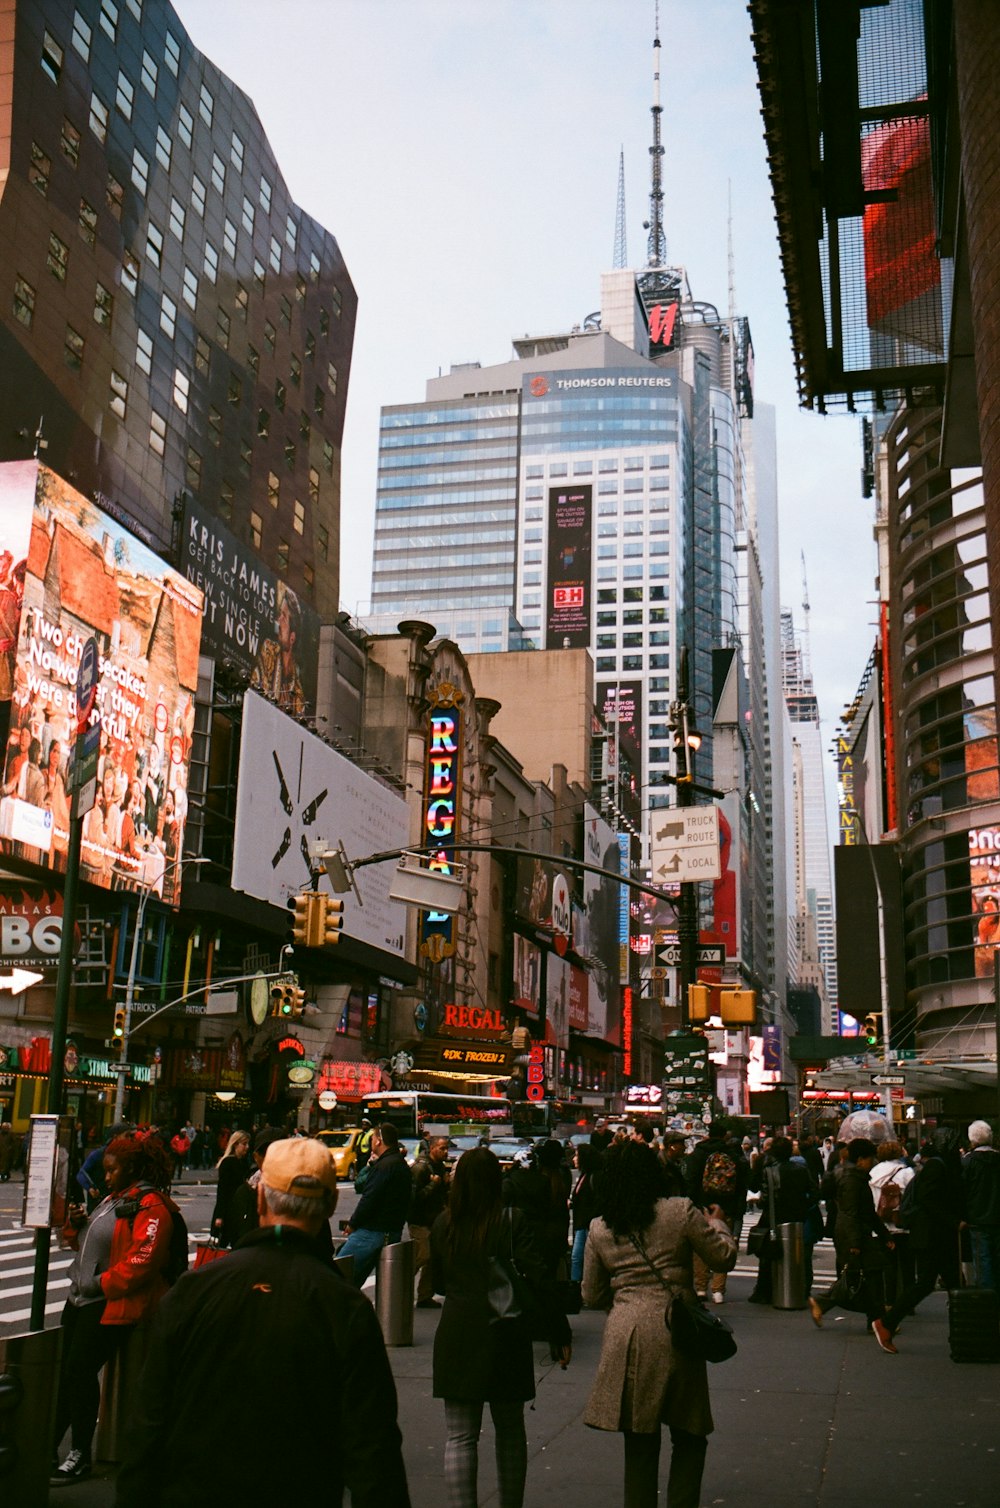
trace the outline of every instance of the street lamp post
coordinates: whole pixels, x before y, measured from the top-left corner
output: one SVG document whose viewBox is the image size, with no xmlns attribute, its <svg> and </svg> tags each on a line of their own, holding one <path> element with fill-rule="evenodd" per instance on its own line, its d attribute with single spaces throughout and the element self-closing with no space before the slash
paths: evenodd
<svg viewBox="0 0 1000 1508">
<path fill-rule="evenodd" d="M 693 715 L 689 700 L 690 695 L 687 646 L 681 646 L 679 658 L 677 686 L 677 699 L 671 704 L 670 711 L 675 746 L 677 804 L 681 809 L 694 805 L 693 772 L 693 754 L 701 746 L 702 736 L 693 725 Z M 679 994 L 680 1024 L 683 1030 L 688 1024 L 689 990 L 697 981 L 698 913 L 695 882 L 683 880 L 680 885 L 680 902 L 678 920 L 678 939 L 680 951 Z"/>
<path fill-rule="evenodd" d="M 143 886 L 136 912 L 126 989 L 124 1029 L 120 1045 L 121 1057 L 118 1069 L 114 1115 L 114 1123 L 120 1123 L 123 1117 L 127 1075 L 129 1067 L 128 1054 L 138 961 L 139 944 L 144 926 L 147 905 L 154 891 L 152 886 Z M 178 855 L 174 862 L 174 868 L 179 872 L 183 864 L 200 865 L 211 861 L 204 857 L 186 858 Z"/>
</svg>

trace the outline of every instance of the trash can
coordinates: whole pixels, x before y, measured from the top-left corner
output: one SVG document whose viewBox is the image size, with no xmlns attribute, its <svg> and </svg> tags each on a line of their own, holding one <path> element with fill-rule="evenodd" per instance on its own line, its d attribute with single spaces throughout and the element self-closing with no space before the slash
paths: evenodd
<svg viewBox="0 0 1000 1508">
<path fill-rule="evenodd" d="M 377 1266 L 375 1308 L 386 1346 L 408 1346 L 413 1344 L 413 1328 L 415 1249 L 412 1240 L 383 1246 Z"/>
<path fill-rule="evenodd" d="M 48 1502 L 59 1366 L 63 1334 L 60 1327 L 0 1338 L 0 1503 L 15 1505 L 19 1508 L 45 1508 Z"/>
<path fill-rule="evenodd" d="M 772 1262 L 772 1276 L 773 1308 L 789 1310 L 803 1309 L 807 1306 L 804 1224 L 800 1222 L 790 1222 L 777 1226 L 781 1244 L 779 1257 Z"/>
</svg>

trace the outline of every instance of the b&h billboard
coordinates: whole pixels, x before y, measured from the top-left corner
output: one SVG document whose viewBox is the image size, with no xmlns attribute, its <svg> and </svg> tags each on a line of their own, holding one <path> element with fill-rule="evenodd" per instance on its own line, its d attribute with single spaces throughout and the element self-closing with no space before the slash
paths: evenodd
<svg viewBox="0 0 1000 1508">
<path fill-rule="evenodd" d="M 546 618 L 546 649 L 590 647 L 591 641 L 592 485 L 549 487 L 548 500 L 548 592 Z"/>
</svg>

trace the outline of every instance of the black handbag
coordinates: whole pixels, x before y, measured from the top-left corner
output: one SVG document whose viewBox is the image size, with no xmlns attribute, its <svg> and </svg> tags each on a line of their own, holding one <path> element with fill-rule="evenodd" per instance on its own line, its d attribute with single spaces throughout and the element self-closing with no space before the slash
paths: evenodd
<svg viewBox="0 0 1000 1508">
<path fill-rule="evenodd" d="M 726 1321 L 664 1279 L 635 1235 L 631 1235 L 630 1239 L 662 1286 L 671 1297 L 664 1314 L 665 1325 L 671 1335 L 672 1343 L 681 1355 L 713 1363 L 728 1360 L 736 1354 L 738 1347 L 732 1328 Z"/>
<path fill-rule="evenodd" d="M 509 1206 L 503 1213 L 508 1235 L 508 1252 L 493 1257 L 490 1290 L 490 1306 L 497 1318 L 522 1317 L 529 1329 L 533 1340 L 562 1345 L 568 1342 L 569 1329 L 558 1291 L 559 1284 L 542 1285 L 537 1283 L 521 1270 L 514 1255 L 512 1215 Z M 503 1278 L 509 1286 L 510 1296 L 504 1312 Z"/>
<path fill-rule="evenodd" d="M 747 1253 L 760 1259 L 769 1256 L 771 1260 L 779 1259 L 781 1251 L 781 1241 L 776 1228 L 775 1189 L 775 1171 L 773 1167 L 768 1167 L 765 1174 L 768 1192 L 768 1213 L 762 1215 L 757 1225 L 751 1228 L 747 1237 Z"/>
</svg>

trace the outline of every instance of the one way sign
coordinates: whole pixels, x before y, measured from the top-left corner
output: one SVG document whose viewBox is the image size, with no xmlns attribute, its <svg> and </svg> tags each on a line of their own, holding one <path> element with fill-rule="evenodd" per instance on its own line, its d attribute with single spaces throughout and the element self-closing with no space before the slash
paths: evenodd
<svg viewBox="0 0 1000 1508">
<path fill-rule="evenodd" d="M 698 967 L 722 967 L 725 963 L 725 944 L 698 944 L 697 949 L 696 962 Z M 655 953 L 657 964 L 662 967 L 679 967 L 681 963 L 681 949 L 679 941 L 656 947 Z"/>
</svg>

